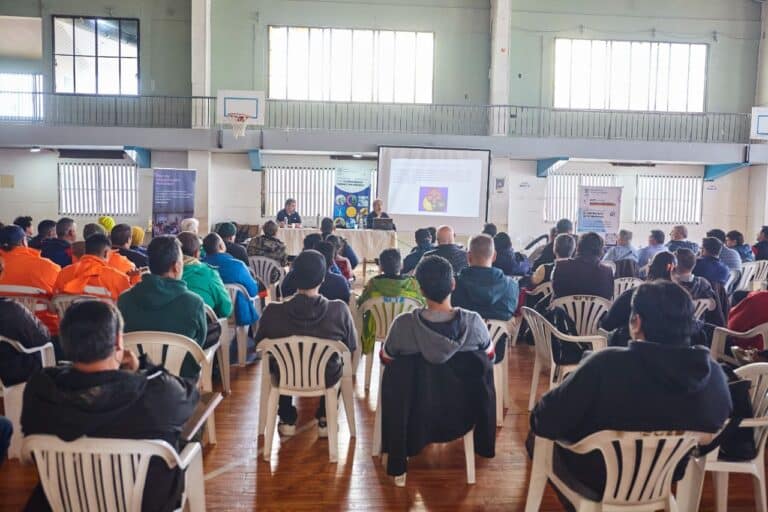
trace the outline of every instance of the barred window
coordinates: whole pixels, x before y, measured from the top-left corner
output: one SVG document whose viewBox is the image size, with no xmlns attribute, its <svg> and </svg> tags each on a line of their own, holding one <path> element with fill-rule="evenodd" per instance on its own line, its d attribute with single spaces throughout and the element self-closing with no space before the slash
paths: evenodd
<svg viewBox="0 0 768 512">
<path fill-rule="evenodd" d="M 42 74 L 0 73 L 0 119 L 17 120 L 42 119 L 43 115 L 43 79 Z"/>
<path fill-rule="evenodd" d="M 702 210 L 703 178 L 693 176 L 660 176 L 638 175 L 637 180 L 634 217 L 634 222 L 651 223 L 701 223 Z"/>
<path fill-rule="evenodd" d="M 58 163 L 59 214 L 66 215 L 138 215 L 138 174 L 136 165 L 120 161 L 105 161 L 79 160 Z"/>
<path fill-rule="evenodd" d="M 566 173 L 550 173 L 547 178 L 545 221 L 554 222 L 563 218 L 576 219 L 578 215 L 578 198 L 579 186 L 613 186 L 617 184 L 615 175 Z"/>
</svg>

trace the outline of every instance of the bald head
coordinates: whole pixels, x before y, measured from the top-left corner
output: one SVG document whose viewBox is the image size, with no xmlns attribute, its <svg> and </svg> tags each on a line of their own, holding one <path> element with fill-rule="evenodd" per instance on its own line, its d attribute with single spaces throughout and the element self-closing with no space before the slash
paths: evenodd
<svg viewBox="0 0 768 512">
<path fill-rule="evenodd" d="M 470 266 L 481 267 L 491 267 L 496 255 L 493 239 L 488 235 L 482 234 L 472 238 L 469 245 L 469 252 L 468 256 Z"/>
<path fill-rule="evenodd" d="M 438 227 L 436 236 L 437 238 L 437 243 L 440 245 L 453 244 L 455 241 L 453 228 L 446 225 Z"/>
</svg>

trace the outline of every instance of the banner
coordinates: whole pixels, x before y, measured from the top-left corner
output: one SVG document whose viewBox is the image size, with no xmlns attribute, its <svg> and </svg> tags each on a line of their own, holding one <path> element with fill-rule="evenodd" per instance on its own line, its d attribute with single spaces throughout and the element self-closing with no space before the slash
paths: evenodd
<svg viewBox="0 0 768 512">
<path fill-rule="evenodd" d="M 178 234 L 180 230 L 180 224 L 183 219 L 195 216 L 194 215 L 196 170 L 183 169 L 154 169 L 153 190 L 152 231 L 154 237 L 166 234 Z"/>
<path fill-rule="evenodd" d="M 603 234 L 607 245 L 616 245 L 620 223 L 620 218 L 622 187 L 579 186 L 578 232 L 595 232 Z"/>
<path fill-rule="evenodd" d="M 371 169 L 348 169 L 338 168 L 335 173 L 334 206 L 333 216 L 334 222 L 340 222 L 348 228 L 356 228 L 357 224 L 363 222 L 364 217 L 369 213 L 371 198 Z"/>
</svg>

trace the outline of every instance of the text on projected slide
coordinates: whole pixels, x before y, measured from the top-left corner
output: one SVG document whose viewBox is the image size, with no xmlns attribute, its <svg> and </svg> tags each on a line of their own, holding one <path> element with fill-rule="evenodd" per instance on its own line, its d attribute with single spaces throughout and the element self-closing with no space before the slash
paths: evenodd
<svg viewBox="0 0 768 512">
<path fill-rule="evenodd" d="M 470 217 L 477 217 L 480 212 L 482 176 L 482 160 L 472 159 L 391 159 L 388 199 L 388 211 L 395 214 L 410 215 L 424 215 Z"/>
</svg>

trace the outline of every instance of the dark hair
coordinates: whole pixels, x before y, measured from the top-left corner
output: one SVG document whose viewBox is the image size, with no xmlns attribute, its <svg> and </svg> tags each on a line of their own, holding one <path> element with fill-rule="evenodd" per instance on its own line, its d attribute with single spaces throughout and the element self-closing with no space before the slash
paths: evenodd
<svg viewBox="0 0 768 512">
<path fill-rule="evenodd" d="M 744 237 L 742 233 L 736 230 L 731 230 L 733 231 L 729 231 L 726 235 L 726 238 L 734 241 L 738 245 L 743 245 L 744 243 Z"/>
<path fill-rule="evenodd" d="M 336 249 L 337 252 L 339 252 L 343 249 L 344 245 L 344 242 L 342 238 L 335 235 L 330 235 L 326 237 L 325 236 L 325 241 L 332 243 Z"/>
<path fill-rule="evenodd" d="M 722 250 L 723 243 L 717 238 L 708 236 L 702 240 L 702 248 L 707 251 L 708 254 L 715 257 L 719 257 Z"/>
<path fill-rule="evenodd" d="M 713 230 L 709 230 L 706 234 L 707 237 L 712 237 L 718 239 L 721 243 L 725 243 L 726 234 L 723 230 L 719 229 L 711 229 Z"/>
<path fill-rule="evenodd" d="M 101 256 L 105 249 L 111 248 L 111 241 L 106 235 L 99 233 L 92 235 L 85 240 L 85 254 Z"/>
<path fill-rule="evenodd" d="M 665 235 L 663 231 L 661 230 L 652 230 L 650 233 L 650 237 L 654 239 L 658 244 L 663 244 L 665 240 Z"/>
<path fill-rule="evenodd" d="M 197 235 L 191 232 L 185 231 L 180 233 L 177 237 L 181 245 L 182 254 L 189 257 L 194 257 L 200 249 L 201 243 Z"/>
<path fill-rule="evenodd" d="M 166 274 L 181 257 L 181 244 L 176 237 L 169 235 L 167 236 L 161 236 L 153 238 L 147 249 L 149 269 L 152 274 L 159 275 Z"/>
<path fill-rule="evenodd" d="M 432 236 L 428 229 L 424 228 L 416 229 L 415 236 L 415 240 L 417 245 L 421 245 L 426 243 L 430 243 L 433 241 Z"/>
<path fill-rule="evenodd" d="M 450 263 L 445 258 L 434 255 L 424 257 L 417 266 L 415 270 L 415 276 L 419 284 L 424 297 L 435 302 L 442 302 L 452 293 L 453 273 L 453 269 Z"/>
<path fill-rule="evenodd" d="M 760 230 L 760 232 L 763 236 L 768 237 L 768 226 L 762 226 Z"/>
<path fill-rule="evenodd" d="M 274 237 L 278 231 L 278 227 L 276 222 L 269 220 L 263 224 L 262 229 L 266 236 Z"/>
<path fill-rule="evenodd" d="M 203 246 L 207 255 L 211 255 L 219 253 L 220 245 L 223 241 L 221 237 L 216 233 L 210 233 L 203 238 Z"/>
<path fill-rule="evenodd" d="M 329 267 L 333 264 L 336 257 L 337 251 L 336 246 L 330 242 L 326 241 L 321 241 L 317 243 L 314 249 L 319 252 L 323 255 L 326 261 L 326 265 Z"/>
<path fill-rule="evenodd" d="M 494 237 L 497 235 L 498 231 L 497 227 L 495 224 L 491 223 L 486 223 L 484 226 L 482 233 Z"/>
<path fill-rule="evenodd" d="M 326 217 L 321 220 L 320 228 L 322 237 L 324 238 L 331 234 L 334 230 L 334 224 L 333 219 Z"/>
<path fill-rule="evenodd" d="M 46 219 L 38 223 L 37 230 L 38 234 L 42 236 L 50 236 L 55 234 L 56 224 L 54 220 Z"/>
<path fill-rule="evenodd" d="M 19 226 L 24 230 L 31 229 L 33 221 L 33 218 L 30 216 L 20 216 L 14 219 L 13 224 Z"/>
<path fill-rule="evenodd" d="M 680 248 L 675 251 L 675 255 L 677 259 L 677 267 L 687 272 L 692 271 L 696 264 L 696 255 L 689 249 L 684 248 Z"/>
<path fill-rule="evenodd" d="M 402 268 L 402 258 L 399 250 L 392 248 L 390 249 L 386 249 L 379 254 L 379 265 L 384 275 L 390 277 L 395 277 L 400 275 Z"/>
<path fill-rule="evenodd" d="M 577 245 L 577 253 L 579 256 L 596 257 L 601 257 L 603 252 L 604 244 L 602 237 L 598 234 L 594 232 L 589 232 L 582 235 L 581 236 Z"/>
<path fill-rule="evenodd" d="M 121 247 L 130 242 L 132 233 L 131 228 L 128 224 L 116 224 L 112 229 L 110 236 L 113 245 Z"/>
<path fill-rule="evenodd" d="M 310 233 L 304 238 L 303 243 L 303 249 L 306 250 L 315 249 L 318 243 L 322 241 L 322 236 L 318 233 Z"/>
<path fill-rule="evenodd" d="M 671 280 L 671 270 L 669 266 L 675 266 L 677 262 L 674 254 L 667 251 L 661 251 L 655 254 L 648 268 L 647 278 L 648 282 L 657 279 L 662 279 Z"/>
<path fill-rule="evenodd" d="M 100 224 L 92 223 L 87 223 L 83 228 L 83 239 L 86 239 L 95 234 L 102 234 L 106 235 L 106 231 Z"/>
<path fill-rule="evenodd" d="M 555 229 L 558 234 L 565 233 L 569 233 L 573 231 L 573 222 L 566 218 L 564 218 L 559 220 L 556 224 Z"/>
<path fill-rule="evenodd" d="M 632 296 L 631 307 L 632 315 L 637 315 L 642 321 L 641 327 L 647 341 L 668 345 L 689 345 L 694 326 L 694 307 L 690 294 L 680 286 L 670 281 L 658 280 L 649 283 L 645 283 L 636 288 Z"/>
<path fill-rule="evenodd" d="M 555 237 L 554 242 L 553 251 L 556 257 L 565 258 L 569 258 L 573 256 L 576 244 L 576 241 L 573 235 L 565 233 L 561 233 Z"/>
<path fill-rule="evenodd" d="M 512 249 L 512 245 L 511 240 L 508 234 L 504 232 L 501 232 L 494 236 L 494 244 L 497 251 L 504 251 Z"/>
<path fill-rule="evenodd" d="M 81 300 L 74 303 L 68 307 L 60 323 L 60 337 L 62 348 L 67 359 L 73 362 L 88 363 L 104 360 L 114 352 L 118 334 L 122 331 L 122 319 L 117 309 L 112 305 L 96 300 Z"/>
<path fill-rule="evenodd" d="M 435 243 L 437 239 L 436 235 L 437 231 L 436 227 L 432 226 L 425 228 L 429 231 L 431 238 L 432 243 Z"/>
<path fill-rule="evenodd" d="M 292 198 L 288 198 L 283 205 L 287 207 L 289 204 L 296 203 L 296 199 Z"/>
<path fill-rule="evenodd" d="M 59 219 L 56 225 L 56 234 L 59 238 L 63 237 L 67 235 L 69 231 L 73 229 L 75 223 L 73 219 L 66 217 L 62 217 L 64 218 Z"/>
</svg>

